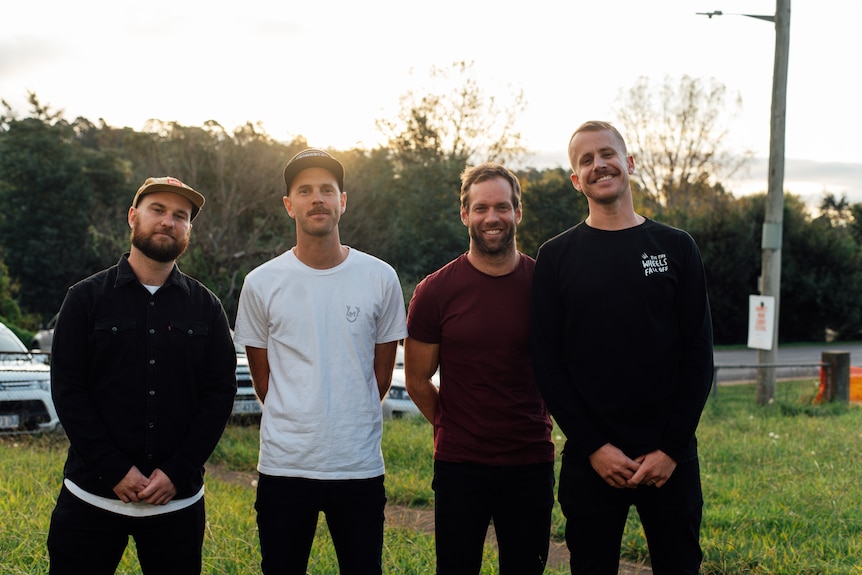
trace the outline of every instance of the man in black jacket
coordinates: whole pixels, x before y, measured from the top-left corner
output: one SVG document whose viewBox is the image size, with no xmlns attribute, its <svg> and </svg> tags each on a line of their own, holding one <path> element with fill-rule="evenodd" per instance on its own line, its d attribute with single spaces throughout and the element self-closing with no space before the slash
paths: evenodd
<svg viewBox="0 0 862 575">
<path fill-rule="evenodd" d="M 52 393 L 58 415 L 70 441 L 62 488 L 53 512 L 48 538 L 51 574 L 114 574 L 131 535 L 135 540 L 142 571 L 147 574 L 196 574 L 201 572 L 201 554 L 205 522 L 203 466 L 219 440 L 232 409 L 236 388 L 236 357 L 225 313 L 220 301 L 205 286 L 179 271 L 176 261 L 188 245 L 193 220 L 205 202 L 203 195 L 174 178 L 148 178 L 137 192 L 128 213 L 132 248 L 114 265 L 70 287 L 57 319 L 52 348 Z"/>
</svg>

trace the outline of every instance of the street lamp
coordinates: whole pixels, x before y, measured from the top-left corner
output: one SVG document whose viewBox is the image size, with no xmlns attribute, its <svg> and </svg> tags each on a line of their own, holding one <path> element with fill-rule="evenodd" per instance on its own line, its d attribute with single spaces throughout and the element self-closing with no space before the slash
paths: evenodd
<svg viewBox="0 0 862 575">
<path fill-rule="evenodd" d="M 784 197 L 783 190 L 784 178 L 786 102 L 787 78 L 789 54 L 790 0 L 776 0 L 776 10 L 774 15 L 736 14 L 773 22 L 775 26 L 775 48 L 770 133 L 770 148 L 768 172 L 768 186 L 762 237 L 762 268 L 760 282 L 761 295 L 773 297 L 775 304 L 772 348 L 767 350 L 758 350 L 758 363 L 760 367 L 757 371 L 756 402 L 760 405 L 768 404 L 773 400 L 775 392 L 775 369 L 778 347 L 778 325 L 780 305 L 781 261 Z M 698 13 L 710 17 L 724 15 L 720 10 L 707 13 Z"/>
<path fill-rule="evenodd" d="M 749 14 L 729 13 L 726 15 L 739 15 L 759 19 L 771 22 L 775 22 L 775 15 L 763 15 Z M 696 14 L 701 15 L 709 16 L 710 20 L 713 16 L 720 16 L 726 14 L 721 11 L 714 11 L 712 12 L 700 12 Z"/>
</svg>

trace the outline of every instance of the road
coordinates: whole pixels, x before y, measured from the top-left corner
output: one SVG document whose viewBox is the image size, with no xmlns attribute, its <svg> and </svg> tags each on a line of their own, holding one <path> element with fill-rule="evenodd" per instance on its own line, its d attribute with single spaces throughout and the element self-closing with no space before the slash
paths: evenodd
<svg viewBox="0 0 862 575">
<path fill-rule="evenodd" d="M 776 364 L 786 364 L 796 366 L 808 363 L 808 367 L 795 367 L 777 368 L 777 378 L 818 376 L 820 370 L 814 365 L 821 361 L 822 353 L 826 351 L 845 351 L 850 352 L 850 365 L 862 365 L 862 343 L 845 344 L 824 343 L 816 345 L 807 346 L 779 347 Z M 752 381 L 756 379 L 755 368 L 751 367 L 740 368 L 735 366 L 757 366 L 757 350 L 751 349 L 714 351 L 715 365 L 719 368 L 717 374 L 719 383 L 735 381 Z"/>
</svg>

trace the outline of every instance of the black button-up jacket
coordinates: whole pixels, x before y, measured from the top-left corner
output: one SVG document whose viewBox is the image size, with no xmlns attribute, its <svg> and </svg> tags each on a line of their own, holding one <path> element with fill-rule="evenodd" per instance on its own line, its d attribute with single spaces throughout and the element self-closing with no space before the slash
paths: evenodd
<svg viewBox="0 0 862 575">
<path fill-rule="evenodd" d="M 125 254 L 117 264 L 70 287 L 56 323 L 51 356 L 52 396 L 61 422 L 71 444 L 64 471 L 65 476 L 90 493 L 116 498 L 112 490 L 134 465 L 148 477 L 157 467 L 169 476 L 176 488 L 178 500 L 195 494 L 203 484 L 204 465 L 219 440 L 231 412 L 236 391 L 236 356 L 225 313 L 218 298 L 199 282 L 183 274 L 175 266 L 167 282 L 152 295 L 135 277 Z"/>
</svg>

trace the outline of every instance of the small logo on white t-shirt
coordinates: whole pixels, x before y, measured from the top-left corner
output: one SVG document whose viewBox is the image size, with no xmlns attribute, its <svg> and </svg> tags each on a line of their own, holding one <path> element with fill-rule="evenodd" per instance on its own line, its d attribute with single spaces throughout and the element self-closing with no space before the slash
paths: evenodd
<svg viewBox="0 0 862 575">
<path fill-rule="evenodd" d="M 346 318 L 349 322 L 353 323 L 358 319 L 360 311 L 360 307 L 352 307 L 348 305 L 346 312 Z"/>
</svg>

